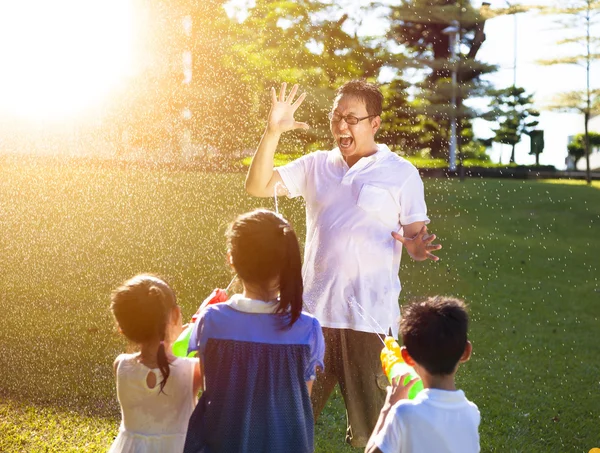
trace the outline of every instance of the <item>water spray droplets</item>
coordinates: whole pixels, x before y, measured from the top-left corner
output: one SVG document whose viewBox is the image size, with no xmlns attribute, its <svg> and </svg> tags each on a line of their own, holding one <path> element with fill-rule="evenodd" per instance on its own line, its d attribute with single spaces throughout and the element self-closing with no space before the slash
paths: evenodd
<svg viewBox="0 0 600 453">
<path fill-rule="evenodd" d="M 347 300 L 349 306 L 351 307 L 356 306 L 359 310 L 356 311 L 363 320 L 368 324 L 371 329 L 373 333 L 384 333 L 385 331 L 378 323 L 358 302 L 353 296 L 349 296 Z M 385 343 L 382 338 L 378 334 L 378 336 L 385 348 Z M 365 317 L 365 313 L 371 320 L 371 321 Z"/>
</svg>

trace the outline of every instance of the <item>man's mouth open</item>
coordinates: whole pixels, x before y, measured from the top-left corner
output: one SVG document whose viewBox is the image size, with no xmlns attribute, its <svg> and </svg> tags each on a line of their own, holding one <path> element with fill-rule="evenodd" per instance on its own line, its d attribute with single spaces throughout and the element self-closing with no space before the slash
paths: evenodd
<svg viewBox="0 0 600 453">
<path fill-rule="evenodd" d="M 339 136 L 338 141 L 340 148 L 345 149 L 349 148 L 352 144 L 354 141 L 352 137 L 350 136 L 345 135 L 343 136 Z"/>
</svg>

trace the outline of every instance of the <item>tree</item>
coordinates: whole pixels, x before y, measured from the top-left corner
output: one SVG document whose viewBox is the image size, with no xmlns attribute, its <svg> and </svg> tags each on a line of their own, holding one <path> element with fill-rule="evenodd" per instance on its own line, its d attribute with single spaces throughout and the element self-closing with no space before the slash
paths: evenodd
<svg viewBox="0 0 600 453">
<path fill-rule="evenodd" d="M 495 66 L 482 63 L 476 60 L 476 56 L 485 38 L 484 27 L 487 16 L 487 11 L 474 9 L 468 0 L 402 0 L 399 5 L 390 7 L 390 30 L 388 36 L 394 43 L 404 46 L 409 54 L 405 64 L 424 68 L 424 79 L 416 85 L 420 90 L 419 96 L 422 100 L 414 109 L 413 114 L 424 115 L 435 122 L 438 126 L 427 132 L 430 138 L 429 143 L 432 155 L 448 157 L 447 151 L 450 135 L 450 119 L 454 114 L 458 122 L 457 138 L 468 138 L 469 134 L 462 136 L 461 127 L 469 127 L 469 119 L 479 115 L 474 110 L 465 106 L 464 101 L 470 97 L 484 95 L 488 87 L 479 77 L 495 70 Z M 446 28 L 457 23 L 459 48 L 457 60 L 452 61 L 450 44 L 452 39 Z M 456 84 L 451 80 L 454 71 L 456 75 Z M 457 101 L 452 105 L 453 97 Z"/>
<path fill-rule="evenodd" d="M 512 86 L 504 89 L 495 90 L 491 92 L 492 98 L 491 104 L 492 110 L 489 115 L 495 117 L 499 123 L 499 128 L 494 130 L 495 134 L 492 140 L 499 143 L 511 145 L 512 147 L 510 163 L 515 163 L 515 145 L 520 142 L 523 134 L 529 134 L 539 123 L 535 118 L 539 117 L 540 113 L 533 107 L 533 94 L 525 94 L 525 89 L 518 87 Z"/>
<path fill-rule="evenodd" d="M 417 112 L 421 101 L 417 99 L 410 102 L 407 90 L 412 86 L 401 78 L 397 77 L 381 87 L 384 97 L 381 127 L 378 136 L 389 145 L 400 150 L 404 153 L 412 154 L 421 150 L 431 148 L 431 141 L 438 129 L 438 124 L 426 116 Z"/>
<path fill-rule="evenodd" d="M 573 139 L 568 145 L 568 152 L 574 159 L 574 163 L 575 169 L 578 162 L 581 158 L 585 156 L 586 151 L 585 140 L 585 134 L 577 134 Z M 600 133 L 593 132 L 589 132 L 588 135 L 589 145 L 588 149 L 591 151 L 592 149 L 600 147 Z"/>
<path fill-rule="evenodd" d="M 565 6 L 546 9 L 546 13 L 559 15 L 558 24 L 565 30 L 569 31 L 573 36 L 557 42 L 562 45 L 575 45 L 583 48 L 583 52 L 574 55 L 548 60 L 540 60 L 541 64 L 547 65 L 564 64 L 584 65 L 586 74 L 586 88 L 584 92 L 570 92 L 556 98 L 552 108 L 556 110 L 578 111 L 584 114 L 584 144 L 586 160 L 586 177 L 588 184 L 591 184 L 589 153 L 590 148 L 589 137 L 589 120 L 594 111 L 598 106 L 598 94 L 592 89 L 590 81 L 592 61 L 600 59 L 600 52 L 598 48 L 600 44 L 600 37 L 592 35 L 592 26 L 598 25 L 600 16 L 600 0 L 572 0 Z"/>
<path fill-rule="evenodd" d="M 353 24 L 358 20 L 329 2 L 310 0 L 256 0 L 237 30 L 236 43 L 226 60 L 229 68 L 236 71 L 241 78 L 251 86 L 255 96 L 248 114 L 255 119 L 251 134 L 247 134 L 247 143 L 256 146 L 258 130 L 263 127 L 269 105 L 266 101 L 268 89 L 284 81 L 291 83 L 300 82 L 309 95 L 298 114 L 310 116 L 311 129 L 284 137 L 279 147 L 282 151 L 298 150 L 298 144 L 308 150 L 316 146 L 328 146 L 331 140 L 328 125 L 327 114 L 336 88 L 349 79 L 358 78 L 376 79 L 382 66 L 388 62 L 390 55 L 386 48 L 370 38 L 358 36 L 353 30 Z"/>
</svg>

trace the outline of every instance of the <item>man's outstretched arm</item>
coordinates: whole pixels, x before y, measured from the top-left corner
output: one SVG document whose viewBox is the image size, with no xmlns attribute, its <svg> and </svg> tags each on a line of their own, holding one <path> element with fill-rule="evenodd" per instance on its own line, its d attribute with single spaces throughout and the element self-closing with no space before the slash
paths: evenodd
<svg viewBox="0 0 600 453">
<path fill-rule="evenodd" d="M 282 83 L 278 97 L 275 89 L 271 87 L 271 106 L 266 129 L 250 165 L 245 184 L 246 191 L 253 196 L 264 197 L 273 196 L 276 185 L 281 183 L 281 189 L 278 189 L 278 194 L 285 194 L 286 190 L 279 173 L 273 169 L 274 155 L 278 145 L 281 134 L 287 131 L 297 129 L 309 129 L 308 124 L 295 121 L 294 114 L 305 98 L 307 93 L 302 94 L 293 102 L 295 96 L 298 90 L 298 85 L 294 85 L 289 95 L 285 97 L 286 83 Z"/>
</svg>

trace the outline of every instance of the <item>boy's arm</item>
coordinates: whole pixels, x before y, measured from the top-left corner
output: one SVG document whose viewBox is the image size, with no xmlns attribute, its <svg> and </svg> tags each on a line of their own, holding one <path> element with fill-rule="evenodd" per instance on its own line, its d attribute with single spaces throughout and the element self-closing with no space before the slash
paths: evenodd
<svg viewBox="0 0 600 453">
<path fill-rule="evenodd" d="M 410 389 L 419 378 L 415 378 L 411 380 L 405 385 L 403 383 L 410 374 L 404 374 L 399 378 L 394 380 L 391 385 L 387 390 L 386 398 L 378 420 L 371 436 L 366 446 L 365 453 L 385 453 L 376 444 L 376 439 L 379 433 L 383 431 L 385 426 L 390 426 L 386 422 L 389 417 L 391 417 L 390 412 L 393 406 L 402 399 L 408 399 L 408 396 Z M 400 445 L 393 449 L 395 451 L 399 451 Z"/>
<path fill-rule="evenodd" d="M 281 177 L 273 168 L 274 155 L 278 145 L 281 134 L 287 131 L 297 129 L 309 129 L 308 124 L 295 121 L 294 114 L 305 98 L 307 93 L 302 94 L 293 102 L 299 86 L 295 84 L 288 97 L 285 97 L 286 83 L 282 83 L 278 98 L 275 89 L 271 87 L 271 107 L 268 119 L 267 127 L 250 165 L 245 184 L 246 191 L 252 195 L 260 197 L 269 197 L 273 195 L 275 186 L 280 183 L 282 188 L 278 190 L 278 194 L 283 195 L 287 193 Z"/>
<path fill-rule="evenodd" d="M 382 409 L 374 430 L 369 440 L 365 449 L 365 453 L 383 453 L 374 442 L 376 437 L 382 429 L 384 425 L 392 406 L 388 401 L 391 391 L 390 392 L 391 387 L 388 387 L 388 396 L 384 405 Z"/>
</svg>

